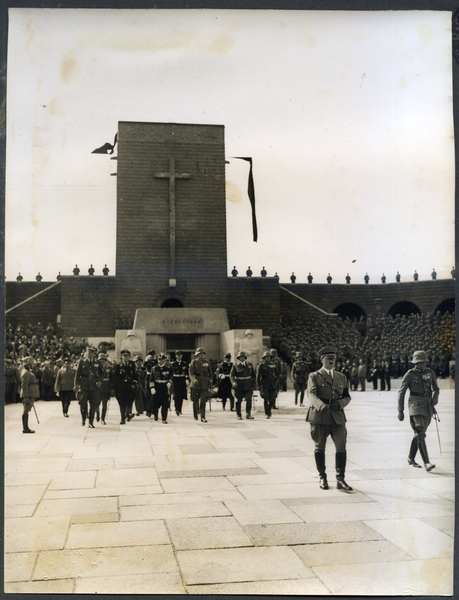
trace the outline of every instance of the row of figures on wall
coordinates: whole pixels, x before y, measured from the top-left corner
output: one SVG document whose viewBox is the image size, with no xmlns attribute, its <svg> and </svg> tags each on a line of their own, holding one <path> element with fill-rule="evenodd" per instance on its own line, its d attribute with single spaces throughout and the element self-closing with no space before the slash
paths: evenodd
<svg viewBox="0 0 459 600">
<path fill-rule="evenodd" d="M 80 270 L 76 264 L 73 270 L 73 276 L 80 276 Z M 94 276 L 95 270 L 92 264 L 88 270 L 88 276 Z M 103 276 L 108 276 L 109 272 L 109 269 L 106 264 L 102 270 Z M 34 279 L 37 281 L 42 281 L 43 278 L 39 272 Z M 23 281 L 23 277 L 19 271 L 16 281 Z M 60 271 L 56 278 L 58 282 L 63 278 Z"/>
<path fill-rule="evenodd" d="M 249 266 L 246 272 L 246 277 L 252 277 L 253 273 L 250 266 Z M 261 277 L 267 277 L 267 272 L 264 265 L 260 273 Z M 231 273 L 233 277 L 238 277 L 238 272 L 235 265 Z M 291 283 L 296 283 L 296 277 L 293 271 L 290 277 Z M 309 284 L 313 284 L 313 277 L 310 272 L 307 278 Z M 370 280 L 368 273 L 365 273 L 364 280 L 365 284 L 368 284 Z M 437 274 L 434 268 L 431 274 L 433 280 L 437 280 Z M 414 281 L 418 281 L 419 275 L 415 269 L 413 276 Z M 395 277 L 396 282 L 401 282 L 401 276 L 398 271 Z M 346 283 L 350 284 L 352 280 L 348 272 L 346 278 Z M 383 272 L 381 279 L 381 283 L 385 284 L 387 279 Z M 455 279 L 455 269 L 453 265 L 451 272 L 452 279 Z M 327 283 L 332 284 L 332 278 L 329 272 L 327 279 Z M 276 271 L 274 278 L 280 279 Z"/>
</svg>

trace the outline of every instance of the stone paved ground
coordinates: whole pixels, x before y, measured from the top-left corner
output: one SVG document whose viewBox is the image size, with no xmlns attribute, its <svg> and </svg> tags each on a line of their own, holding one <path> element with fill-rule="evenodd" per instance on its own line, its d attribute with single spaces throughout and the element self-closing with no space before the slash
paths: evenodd
<svg viewBox="0 0 459 600">
<path fill-rule="evenodd" d="M 352 494 L 336 490 L 333 473 L 334 449 L 329 442 L 327 460 L 331 490 L 320 490 L 304 408 L 294 407 L 292 391 L 281 394 L 280 407 L 271 420 L 265 419 L 260 400 L 256 403 L 255 420 L 240 420 L 214 400 L 207 425 L 193 421 L 191 404 L 186 401 L 182 417 L 171 416 L 167 426 L 142 416 L 121 427 L 115 399 L 111 400 L 106 426 L 82 427 L 76 402 L 72 403 L 69 420 L 62 416 L 59 402 L 37 402 L 40 425 L 31 417 L 35 435 L 22 435 L 21 405 L 5 406 L 5 589 L 6 593 L 215 594 L 334 595 L 451 595 L 453 589 L 454 481 L 454 390 L 443 380 L 439 406 L 442 453 L 441 457 L 434 423 L 428 431 L 429 454 L 438 467 L 430 473 L 407 466 L 406 456 L 412 434 L 408 422 L 398 423 L 396 411 L 396 391 L 354 393 L 348 409 L 348 463 L 346 480 L 355 488 Z"/>
</svg>

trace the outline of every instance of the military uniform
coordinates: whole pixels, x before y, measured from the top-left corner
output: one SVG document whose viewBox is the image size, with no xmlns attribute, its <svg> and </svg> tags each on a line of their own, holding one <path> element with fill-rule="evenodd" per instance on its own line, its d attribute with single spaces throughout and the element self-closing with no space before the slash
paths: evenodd
<svg viewBox="0 0 459 600">
<path fill-rule="evenodd" d="M 233 365 L 230 374 L 230 378 L 232 386 L 235 391 L 236 401 L 236 409 L 238 420 L 242 419 L 241 405 L 243 400 L 246 399 L 246 419 L 254 419 L 251 415 L 253 390 L 255 383 L 255 373 L 252 364 L 246 360 L 246 355 L 239 351 L 238 358 L 238 362 Z M 243 362 L 239 361 L 240 357 L 245 359 Z"/>
<path fill-rule="evenodd" d="M 297 354 L 297 360 L 293 363 L 292 367 L 291 376 L 294 386 L 295 392 L 295 405 L 297 405 L 298 400 L 298 396 L 300 393 L 300 406 L 303 406 L 304 398 L 305 391 L 307 387 L 307 383 L 309 374 L 309 370 L 306 363 L 302 358 L 301 354 Z"/>
<path fill-rule="evenodd" d="M 398 394 L 398 404 L 399 420 L 403 422 L 404 416 L 405 393 L 409 390 L 408 408 L 410 417 L 410 424 L 414 432 L 414 436 L 411 445 L 407 462 L 414 467 L 421 467 L 414 461 L 418 448 L 427 470 L 432 470 L 435 466 L 430 463 L 425 439 L 427 429 L 435 412 L 434 406 L 438 403 L 439 389 L 435 374 L 429 367 L 422 370 L 416 367 L 407 371 L 403 378 Z M 415 365 L 420 362 L 427 362 L 427 354 L 422 351 L 416 351 L 412 361 Z"/>
<path fill-rule="evenodd" d="M 74 392 L 75 370 L 70 365 L 70 359 L 65 359 L 64 363 L 70 368 L 61 367 L 57 373 L 55 384 L 55 390 L 61 400 L 63 413 L 64 417 L 68 417 L 68 412 Z"/>
<path fill-rule="evenodd" d="M 175 409 L 177 416 L 181 415 L 182 413 L 183 400 L 187 399 L 187 387 L 186 383 L 189 378 L 188 371 L 188 364 L 182 360 L 182 354 L 176 352 L 176 360 L 171 363 L 172 374 L 172 390 Z"/>
<path fill-rule="evenodd" d="M 75 376 L 75 386 L 78 403 L 80 407 L 80 411 L 82 418 L 82 425 L 85 425 L 86 418 L 88 418 L 88 400 L 90 405 L 89 416 L 89 426 L 94 427 L 93 422 L 96 410 L 100 402 L 100 390 L 101 368 L 100 363 L 88 357 L 84 357 L 78 361 Z"/>
<path fill-rule="evenodd" d="M 122 362 L 116 364 L 113 371 L 113 386 L 117 400 L 119 404 L 121 417 L 121 424 L 125 424 L 126 420 L 130 421 L 133 417 L 132 410 L 132 405 L 134 401 L 137 385 L 136 372 L 135 365 L 130 361 L 127 363 Z M 127 350 L 123 350 L 120 354 L 130 356 L 130 352 Z"/>
<path fill-rule="evenodd" d="M 276 396 L 279 383 L 279 377 L 280 375 L 276 366 L 274 363 L 266 362 L 264 360 L 267 356 L 270 356 L 269 352 L 265 352 L 263 355 L 263 361 L 257 366 L 256 379 L 257 386 L 264 401 L 264 408 L 266 417 L 271 419 L 271 412 Z"/>
<path fill-rule="evenodd" d="M 231 361 L 224 360 L 216 369 L 216 376 L 219 381 L 218 386 L 218 396 L 221 397 L 223 410 L 225 410 L 226 406 L 227 398 L 230 402 L 230 407 L 231 411 L 234 411 L 234 397 L 232 393 L 232 387 L 230 378 L 230 374 L 233 364 Z M 224 357 L 227 358 L 231 358 L 230 353 Z"/>
<path fill-rule="evenodd" d="M 202 422 L 206 422 L 205 415 L 207 397 L 209 397 L 209 388 L 212 382 L 212 369 L 210 363 L 203 356 L 205 353 L 202 348 L 198 348 L 195 353 L 195 357 L 191 362 L 189 368 L 189 374 L 191 382 L 191 398 L 193 402 L 193 407 L 194 419 L 198 421 L 198 414 L 200 414 Z"/>
<path fill-rule="evenodd" d="M 150 390 L 153 394 L 153 389 L 155 390 L 152 401 L 153 405 L 153 412 L 156 422 L 158 418 L 159 409 L 161 409 L 161 414 L 163 423 L 167 423 L 167 417 L 169 406 L 169 388 L 171 384 L 172 376 L 172 371 L 171 367 L 165 364 L 158 364 L 153 367 L 150 374 Z M 166 357 L 160 354 L 158 360 Z"/>
<path fill-rule="evenodd" d="M 102 407 L 102 411 L 101 420 L 102 424 L 106 424 L 105 420 L 107 411 L 108 403 L 111 397 L 111 391 L 113 388 L 113 383 L 112 381 L 114 369 L 114 365 L 108 359 L 107 355 L 104 353 L 100 353 L 98 357 L 101 367 L 102 374 L 101 375 L 101 386 L 100 391 Z"/>
<path fill-rule="evenodd" d="M 327 439 L 330 434 L 335 445 L 336 452 L 335 457 L 336 476 L 338 482 L 337 487 L 341 489 L 351 489 L 344 481 L 346 461 L 346 442 L 347 438 L 346 417 L 343 409 L 348 405 L 351 399 L 347 387 L 347 378 L 333 367 L 331 373 L 323 367 L 317 371 L 310 374 L 308 384 L 308 393 L 310 404 L 305 421 L 310 423 L 311 436 L 315 444 L 315 461 L 321 480 L 322 489 L 328 489 L 325 466 L 325 452 Z M 336 355 L 336 347 L 329 346 L 324 348 L 318 353 L 322 360 L 328 356 Z"/>
</svg>

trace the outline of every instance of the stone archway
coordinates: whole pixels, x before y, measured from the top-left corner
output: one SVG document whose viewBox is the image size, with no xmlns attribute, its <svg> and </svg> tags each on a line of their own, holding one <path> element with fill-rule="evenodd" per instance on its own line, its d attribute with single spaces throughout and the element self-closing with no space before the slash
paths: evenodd
<svg viewBox="0 0 459 600">
<path fill-rule="evenodd" d="M 361 317 L 366 318 L 366 314 L 363 308 L 359 305 L 355 303 L 343 303 L 336 307 L 333 312 L 338 314 L 339 317 L 344 320 L 347 317 L 352 320 L 360 320 Z"/>
<path fill-rule="evenodd" d="M 175 298 L 169 298 L 161 304 L 161 308 L 184 308 L 183 304 L 179 299 Z"/>
<path fill-rule="evenodd" d="M 441 312 L 439 313 L 444 314 L 448 312 L 450 313 L 454 313 L 455 311 L 455 298 L 448 298 L 439 303 L 437 307 L 435 308 L 434 313 Z"/>
<path fill-rule="evenodd" d="M 400 301 L 395 304 L 391 307 L 387 313 L 387 316 L 395 317 L 397 314 L 408 317 L 412 314 L 421 314 L 419 307 L 412 302 L 408 301 Z"/>
</svg>

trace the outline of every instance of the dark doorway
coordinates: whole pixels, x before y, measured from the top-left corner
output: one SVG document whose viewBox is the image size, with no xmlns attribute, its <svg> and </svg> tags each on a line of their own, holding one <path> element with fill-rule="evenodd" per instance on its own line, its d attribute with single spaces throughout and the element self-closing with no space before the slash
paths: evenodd
<svg viewBox="0 0 459 600">
<path fill-rule="evenodd" d="M 174 298 L 169 298 L 162 303 L 161 308 L 183 308 L 184 306 L 182 302 L 178 299 Z"/>
<path fill-rule="evenodd" d="M 434 314 L 438 312 L 442 314 L 444 314 L 448 312 L 450 313 L 454 313 L 455 311 L 455 300 L 454 298 L 450 298 L 441 302 L 436 308 L 434 312 Z"/>
<path fill-rule="evenodd" d="M 387 314 L 389 316 L 395 317 L 397 314 L 408 317 L 412 314 L 421 314 L 420 309 L 413 303 L 409 301 L 402 301 L 393 305 L 390 309 Z"/>
<path fill-rule="evenodd" d="M 352 320 L 360 320 L 361 317 L 365 318 L 366 316 L 365 312 L 358 304 L 352 303 L 343 303 L 336 308 L 333 312 L 338 314 L 339 317 L 344 320 L 347 317 Z"/>
<path fill-rule="evenodd" d="M 196 336 L 193 334 L 171 334 L 166 336 L 166 352 L 171 355 L 171 360 L 175 360 L 175 353 L 177 350 L 181 350 L 183 354 L 183 360 L 189 364 L 194 356 L 194 354 L 196 347 Z"/>
</svg>

